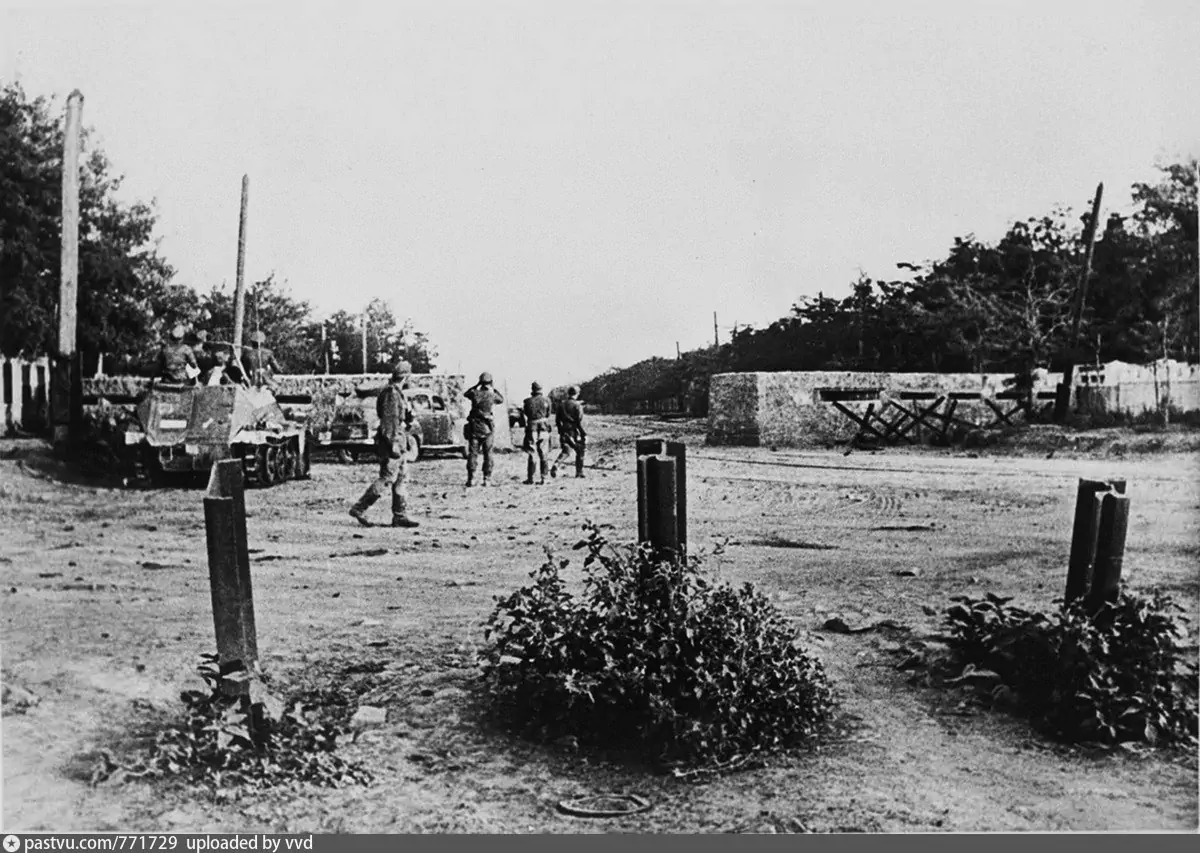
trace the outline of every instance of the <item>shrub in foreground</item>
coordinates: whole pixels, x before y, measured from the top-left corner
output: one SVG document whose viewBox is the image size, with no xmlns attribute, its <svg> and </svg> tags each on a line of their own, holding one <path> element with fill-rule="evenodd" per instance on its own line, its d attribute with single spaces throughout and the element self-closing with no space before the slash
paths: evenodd
<svg viewBox="0 0 1200 853">
<path fill-rule="evenodd" d="M 645 547 L 611 545 L 596 526 L 587 525 L 588 536 L 575 549 L 585 549 L 583 594 L 577 597 L 568 591 L 561 574 L 570 562 L 549 557 L 531 576 L 533 583 L 499 599 L 487 626 L 481 660 L 490 710 L 502 722 L 526 736 L 546 741 L 572 735 L 580 744 L 634 750 L 648 760 L 672 763 L 698 763 L 726 760 L 736 755 L 793 744 L 816 732 L 833 708 L 832 692 L 822 666 L 799 646 L 796 632 L 766 598 L 749 584 L 738 589 L 706 579 L 699 556 L 660 560 Z"/>
<path fill-rule="evenodd" d="M 1048 734 L 1066 741 L 1109 744 L 1143 742 L 1153 745 L 1185 745 L 1197 742 L 1197 669 L 1195 650 L 1188 650 L 1182 643 L 1183 632 L 1171 612 L 1180 609 L 1164 593 L 1142 596 L 1122 589 L 1118 599 L 1090 615 L 1082 601 L 1074 601 L 1048 616 L 1009 605 L 1010 599 L 989 594 L 980 600 L 957 596 L 945 616 L 955 662 L 993 675 L 1001 684 Z"/>
</svg>

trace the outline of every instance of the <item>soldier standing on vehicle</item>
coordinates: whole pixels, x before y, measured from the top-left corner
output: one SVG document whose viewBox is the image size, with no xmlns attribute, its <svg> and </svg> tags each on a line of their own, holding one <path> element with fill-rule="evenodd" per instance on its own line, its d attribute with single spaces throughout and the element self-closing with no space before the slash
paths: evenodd
<svg viewBox="0 0 1200 853">
<path fill-rule="evenodd" d="M 468 441 L 467 478 L 467 487 L 473 486 L 475 472 L 478 466 L 478 457 L 482 453 L 482 485 L 487 486 L 493 471 L 494 422 L 493 407 L 504 402 L 504 398 L 494 388 L 491 373 L 485 372 L 480 375 L 479 382 L 463 394 L 471 403 L 471 407 L 464 430 Z"/>
<path fill-rule="evenodd" d="M 246 353 L 246 366 L 253 385 L 271 385 L 274 374 L 281 372 L 281 368 L 276 361 L 271 350 L 263 346 L 266 340 L 265 334 L 261 331 L 255 331 L 250 337 L 253 347 Z"/>
<path fill-rule="evenodd" d="M 194 356 L 201 375 L 201 382 L 203 382 L 203 376 L 209 372 L 217 363 L 215 353 L 208 343 L 208 332 L 204 330 L 196 330 L 192 336 L 193 341 L 192 346 Z"/>
<path fill-rule="evenodd" d="M 380 465 L 380 474 L 348 513 L 364 526 L 372 526 L 365 513 L 390 487 L 392 496 L 392 527 L 415 528 L 420 524 L 407 515 L 407 476 L 406 455 L 409 437 L 408 426 L 413 419 L 413 413 L 402 393 L 412 368 L 405 362 L 400 362 L 392 372 L 388 385 L 380 393 L 376 404 L 379 417 L 379 425 L 375 439 L 375 449 Z"/>
<path fill-rule="evenodd" d="M 547 471 L 547 453 L 552 427 L 551 421 L 552 407 L 550 400 L 542 392 L 541 383 L 533 382 L 531 386 L 531 396 L 523 401 L 522 410 L 525 433 L 523 448 L 527 456 L 527 475 L 526 484 L 534 484 L 534 472 L 539 474 L 538 484 L 544 484 Z"/>
<path fill-rule="evenodd" d="M 586 435 L 583 425 L 583 412 L 581 402 L 577 399 L 580 392 L 578 387 L 573 386 L 568 389 L 568 398 L 562 402 L 556 413 L 555 418 L 560 441 L 561 452 L 550 469 L 551 478 L 557 477 L 557 467 L 568 460 L 573 453 L 575 457 L 576 478 L 584 478 L 583 472 Z"/>
<path fill-rule="evenodd" d="M 182 325 L 176 325 L 170 332 L 170 342 L 164 343 L 157 357 L 156 377 L 163 381 L 178 384 L 193 384 L 200 372 L 193 349 L 183 341 L 187 332 Z"/>
</svg>

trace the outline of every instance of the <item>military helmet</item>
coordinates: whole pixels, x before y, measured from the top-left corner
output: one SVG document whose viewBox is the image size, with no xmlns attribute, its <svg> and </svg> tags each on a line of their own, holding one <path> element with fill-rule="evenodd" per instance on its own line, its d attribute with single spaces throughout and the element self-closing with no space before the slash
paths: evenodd
<svg viewBox="0 0 1200 853">
<path fill-rule="evenodd" d="M 395 364 L 391 372 L 391 380 L 396 381 L 401 380 L 408 376 L 412 372 L 410 364 L 406 361 L 401 360 Z"/>
<path fill-rule="evenodd" d="M 542 391 L 542 385 L 536 381 L 532 383 L 531 388 L 532 392 L 536 393 Z"/>
<path fill-rule="evenodd" d="M 580 394 L 580 389 L 576 386 L 571 386 L 568 390 L 568 397 L 576 397 Z"/>
<path fill-rule="evenodd" d="M 492 373 L 488 372 L 484 372 L 480 374 L 479 380 L 480 384 L 491 384 L 493 381 Z"/>
</svg>

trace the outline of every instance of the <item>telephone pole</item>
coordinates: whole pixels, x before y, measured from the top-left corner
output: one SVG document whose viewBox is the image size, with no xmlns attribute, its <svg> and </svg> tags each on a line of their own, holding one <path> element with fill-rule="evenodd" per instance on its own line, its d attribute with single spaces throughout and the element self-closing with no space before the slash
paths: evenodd
<svg viewBox="0 0 1200 853">
<path fill-rule="evenodd" d="M 51 390 L 51 420 L 54 445 L 66 450 L 72 440 L 78 438 L 82 427 L 82 381 L 80 355 L 76 349 L 77 336 L 78 260 L 81 120 L 83 94 L 75 89 L 68 97 L 64 135 L 62 186 L 61 253 L 57 350 Z"/>
<path fill-rule="evenodd" d="M 1083 311 L 1085 306 L 1096 232 L 1104 185 L 1100 183 L 1097 188 L 1090 217 L 1085 230 L 1085 252 L 1072 324 L 1070 346 L 1072 350 L 1077 347 Z M 1064 370 L 1063 380 L 1058 389 L 1055 402 L 1054 420 L 1059 423 L 1065 420 L 1069 411 L 1071 401 L 1076 353 L 1072 351 L 1069 355 L 1069 360 Z"/>
<path fill-rule="evenodd" d="M 719 336 L 717 316 L 717 312 L 714 311 L 714 345 L 719 348 Z"/>
<path fill-rule="evenodd" d="M 245 296 L 244 277 L 249 182 L 248 174 L 242 177 L 241 196 L 234 308 L 233 357 L 240 363 L 242 352 Z"/>
</svg>

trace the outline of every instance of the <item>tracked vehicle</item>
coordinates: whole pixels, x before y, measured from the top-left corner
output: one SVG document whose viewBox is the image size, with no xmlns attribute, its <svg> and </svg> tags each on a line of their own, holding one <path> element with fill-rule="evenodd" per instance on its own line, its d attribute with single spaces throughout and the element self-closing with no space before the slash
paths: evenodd
<svg viewBox="0 0 1200 853">
<path fill-rule="evenodd" d="M 217 460 L 241 459 L 247 485 L 266 487 L 291 479 L 307 478 L 310 467 L 310 448 L 304 426 L 289 420 L 269 388 L 236 385 L 194 386 L 159 384 L 151 388 L 137 406 L 137 423 L 123 434 L 127 452 L 131 454 L 141 476 L 160 483 L 172 475 L 205 474 Z"/>
</svg>

